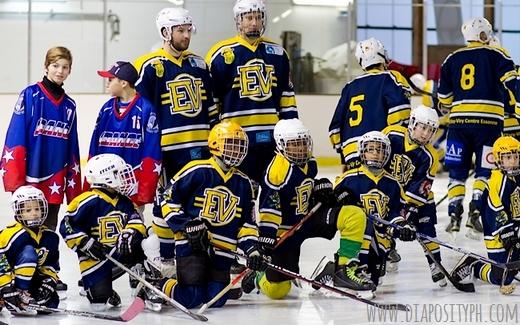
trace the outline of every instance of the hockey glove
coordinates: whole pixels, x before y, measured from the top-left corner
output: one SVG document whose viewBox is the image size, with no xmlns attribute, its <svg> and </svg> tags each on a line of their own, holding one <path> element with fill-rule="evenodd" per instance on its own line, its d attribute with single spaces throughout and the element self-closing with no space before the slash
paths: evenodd
<svg viewBox="0 0 520 325">
<path fill-rule="evenodd" d="M 268 263 L 270 263 L 270 257 L 265 256 L 261 254 L 258 250 L 255 249 L 248 255 L 247 262 L 246 266 L 250 269 L 256 271 L 260 271 L 262 272 L 266 270 L 268 266 Z"/>
<path fill-rule="evenodd" d="M 20 290 L 16 289 L 13 285 L 8 285 L 0 289 L 0 296 L 3 300 L 5 307 L 12 313 L 20 313 L 25 311 L 25 307 L 23 303 L 23 299 L 22 299 Z"/>
<path fill-rule="evenodd" d="M 509 220 L 508 213 L 503 210 L 501 210 L 496 216 L 496 221 L 499 226 L 502 226 L 507 224 Z"/>
<path fill-rule="evenodd" d="M 258 249 L 261 254 L 265 256 L 271 256 L 275 246 L 276 239 L 268 237 L 259 237 L 258 240 Z"/>
<path fill-rule="evenodd" d="M 117 253 L 118 253 L 120 257 L 126 257 L 131 255 L 132 253 L 132 245 L 133 243 L 136 239 L 135 233 L 136 231 L 132 229 L 125 229 L 123 230 L 122 230 L 118 237 L 117 243 L 116 245 Z"/>
<path fill-rule="evenodd" d="M 189 221 L 186 225 L 184 232 L 193 252 L 207 252 L 209 245 L 209 241 L 207 228 L 205 224 L 202 220 L 198 219 L 194 219 Z"/>
<path fill-rule="evenodd" d="M 334 193 L 336 201 L 342 206 L 349 205 L 353 205 L 361 207 L 363 207 L 361 203 L 359 201 L 355 196 L 350 194 L 346 189 L 342 189 L 337 187 L 334 189 Z"/>
<path fill-rule="evenodd" d="M 418 222 L 419 218 L 419 211 L 417 206 L 409 205 L 407 206 L 406 206 L 402 214 L 402 215 L 409 223 Z"/>
<path fill-rule="evenodd" d="M 398 229 L 396 228 L 394 232 L 394 236 L 398 237 L 400 240 L 405 241 L 412 241 L 416 239 L 416 232 L 415 228 L 406 221 L 404 220 L 403 220 L 395 222 L 397 223 L 395 224 L 401 227 Z"/>
<path fill-rule="evenodd" d="M 105 256 L 108 252 L 108 248 L 94 239 L 88 236 L 83 238 L 80 242 L 78 246 L 79 249 L 90 257 L 97 260 L 104 260 Z"/>
<path fill-rule="evenodd" d="M 519 237 L 518 239 L 519 231 L 518 227 L 513 226 L 513 224 L 508 224 L 501 229 L 499 233 L 499 236 L 504 248 L 508 251 L 512 248 L 519 243 Z"/>
<path fill-rule="evenodd" d="M 57 284 L 52 278 L 48 277 L 44 279 L 43 280 L 34 298 L 37 304 L 41 305 L 45 305 L 52 297 L 56 292 L 56 288 Z"/>
<path fill-rule="evenodd" d="M 333 190 L 333 185 L 328 178 L 323 178 L 314 180 L 314 183 L 312 197 L 315 205 L 320 202 L 324 205 L 334 205 L 336 201 Z"/>
</svg>

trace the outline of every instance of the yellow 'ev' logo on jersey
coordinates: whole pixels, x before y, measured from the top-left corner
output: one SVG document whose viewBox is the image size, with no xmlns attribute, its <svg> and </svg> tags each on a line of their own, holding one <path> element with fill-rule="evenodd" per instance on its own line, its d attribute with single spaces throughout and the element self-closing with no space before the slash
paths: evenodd
<svg viewBox="0 0 520 325">
<path fill-rule="evenodd" d="M 381 191 L 377 189 L 372 189 L 367 193 L 361 195 L 361 201 L 368 215 L 376 215 L 383 219 L 386 218 L 389 209 L 388 205 L 389 201 L 389 197 Z"/>
<path fill-rule="evenodd" d="M 411 179 L 415 170 L 415 167 L 411 160 L 408 156 L 396 154 L 397 155 L 393 155 L 390 165 L 391 175 L 403 186 L 407 185 Z"/>
<path fill-rule="evenodd" d="M 237 67 L 239 78 L 240 89 L 239 93 L 241 98 L 248 98 L 255 101 L 264 101 L 268 99 L 272 96 L 272 90 L 273 86 L 276 86 L 276 78 L 274 75 L 274 66 L 272 65 L 265 64 L 263 60 L 259 59 L 254 59 L 249 61 L 244 65 Z"/>
<path fill-rule="evenodd" d="M 202 102 L 204 98 L 205 100 L 202 79 L 193 77 L 194 76 L 184 73 L 177 75 L 174 80 L 167 82 L 166 86 L 168 90 L 171 103 L 170 108 L 171 114 L 179 114 L 191 117 L 198 115 L 202 109 Z"/>
<path fill-rule="evenodd" d="M 304 215 L 308 213 L 311 194 L 312 194 L 313 184 L 312 180 L 308 179 L 307 179 L 303 181 L 301 185 L 295 188 L 296 192 L 296 203 L 297 201 L 296 210 L 296 214 L 304 214 Z"/>
<path fill-rule="evenodd" d="M 204 201 L 202 210 L 200 212 L 200 217 L 207 219 L 212 225 L 219 226 L 227 224 L 232 221 L 234 217 L 240 217 L 242 210 L 238 205 L 240 202 L 240 197 L 235 195 L 227 188 L 223 186 L 218 186 L 214 188 L 206 188 L 204 192 Z"/>
<path fill-rule="evenodd" d="M 510 196 L 510 203 L 511 219 L 516 221 L 520 221 L 520 190 L 517 186 Z"/>
<path fill-rule="evenodd" d="M 123 223 L 126 218 L 126 214 L 120 211 L 114 210 L 104 216 L 98 218 L 99 230 L 99 242 L 103 244 L 109 244 L 107 245 L 115 244 L 119 235 L 124 228 Z"/>
</svg>

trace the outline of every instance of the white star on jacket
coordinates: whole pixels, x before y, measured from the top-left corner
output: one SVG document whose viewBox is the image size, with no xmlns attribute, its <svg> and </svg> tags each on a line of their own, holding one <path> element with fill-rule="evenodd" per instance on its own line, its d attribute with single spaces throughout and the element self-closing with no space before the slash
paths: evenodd
<svg viewBox="0 0 520 325">
<path fill-rule="evenodd" d="M 51 195 L 55 193 L 57 194 L 61 194 L 60 193 L 59 191 L 61 187 L 57 184 L 55 183 L 57 182 L 53 182 L 53 185 L 49 186 L 49 187 L 51 191 Z"/>
<path fill-rule="evenodd" d="M 153 172 L 155 172 L 159 175 L 161 174 L 162 164 L 158 164 L 154 163 L 154 168 Z"/>
<path fill-rule="evenodd" d="M 73 179 L 69 179 L 71 180 L 68 180 L 68 185 L 66 186 L 73 188 L 74 188 L 76 184 Z"/>
<path fill-rule="evenodd" d="M 80 165 L 76 163 L 75 163 L 72 169 L 76 174 L 79 174 L 80 172 Z"/>
<path fill-rule="evenodd" d="M 6 164 L 9 160 L 14 160 L 13 153 L 13 151 L 10 151 L 6 150 L 4 156 L 2 158 L 6 160 Z"/>
</svg>

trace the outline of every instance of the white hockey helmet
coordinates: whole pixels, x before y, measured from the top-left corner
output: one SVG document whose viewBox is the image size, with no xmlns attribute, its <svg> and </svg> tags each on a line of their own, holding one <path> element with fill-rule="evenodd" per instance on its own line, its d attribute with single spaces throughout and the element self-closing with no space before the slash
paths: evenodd
<svg viewBox="0 0 520 325">
<path fill-rule="evenodd" d="M 266 26 L 266 8 L 265 4 L 263 0 L 237 0 L 233 8 L 233 12 L 236 25 L 239 32 L 240 32 L 240 22 L 241 24 L 243 14 L 254 12 L 260 12 L 262 15 L 262 25 L 258 35 L 246 35 L 249 36 L 253 36 L 260 37 L 264 33 Z"/>
<path fill-rule="evenodd" d="M 309 129 L 298 119 L 295 118 L 291 119 L 284 119 L 277 122 L 274 129 L 274 137 L 277 149 L 282 155 L 290 161 L 298 165 L 305 164 L 312 156 L 313 144 Z"/>
<path fill-rule="evenodd" d="M 137 184 L 134 172 L 131 166 L 124 161 L 121 157 L 115 154 L 99 154 L 89 159 L 86 168 L 86 181 L 94 188 L 107 188 L 115 190 L 120 193 L 127 196 L 132 195 L 135 189 Z"/>
<path fill-rule="evenodd" d="M 40 227 L 44 222 L 47 217 L 48 211 L 48 203 L 42 191 L 30 185 L 20 186 L 12 195 L 11 200 L 11 205 L 15 215 L 15 219 L 20 223 L 29 228 L 33 228 Z"/>
<path fill-rule="evenodd" d="M 195 30 L 195 25 L 193 24 L 193 20 L 189 13 L 186 9 L 178 7 L 169 7 L 161 10 L 158 14 L 156 18 L 156 26 L 159 34 L 162 39 L 166 41 L 170 41 L 172 27 L 182 25 L 191 25 L 194 32 Z M 169 37 L 165 37 L 162 32 L 163 28 L 166 28 Z"/>
<path fill-rule="evenodd" d="M 410 139 L 420 145 L 424 145 L 430 142 L 434 134 L 436 133 L 439 126 L 439 118 L 437 112 L 432 108 L 428 107 L 424 105 L 419 105 L 411 111 L 408 128 Z"/>
<path fill-rule="evenodd" d="M 377 64 L 388 64 L 388 59 L 387 52 L 382 43 L 378 40 L 374 38 L 370 38 L 357 43 L 356 48 L 355 55 L 361 67 L 365 69 L 370 66 Z"/>
<path fill-rule="evenodd" d="M 488 20 L 483 17 L 478 17 L 470 20 L 464 23 L 461 28 L 462 33 L 466 42 L 475 41 L 483 43 L 488 44 L 491 39 L 493 32 L 492 27 Z"/>
<path fill-rule="evenodd" d="M 385 166 L 388 161 L 390 157 L 391 151 L 391 144 L 389 139 L 386 135 L 379 131 L 370 131 L 361 136 L 358 142 L 358 153 L 362 164 L 370 169 L 381 170 Z"/>
<path fill-rule="evenodd" d="M 499 48 L 501 47 L 501 43 L 499 38 L 494 34 L 490 37 L 489 44 L 490 46 L 499 47 Z"/>
</svg>

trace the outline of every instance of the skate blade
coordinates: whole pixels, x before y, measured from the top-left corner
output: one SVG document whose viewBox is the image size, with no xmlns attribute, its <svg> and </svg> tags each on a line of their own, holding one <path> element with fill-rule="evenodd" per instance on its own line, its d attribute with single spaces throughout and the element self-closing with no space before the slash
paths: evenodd
<svg viewBox="0 0 520 325">
<path fill-rule="evenodd" d="M 162 303 L 156 303 L 148 301 L 145 300 L 145 305 L 146 309 L 150 310 L 154 312 L 160 312 L 162 309 Z"/>
<path fill-rule="evenodd" d="M 471 239 L 474 240 L 480 240 L 482 239 L 481 234 L 473 229 L 469 228 L 471 229 L 468 229 L 465 235 L 466 237 Z"/>
<path fill-rule="evenodd" d="M 446 278 L 442 279 L 441 279 L 436 282 L 433 282 L 439 285 L 438 286 L 442 288 L 442 287 L 446 287 L 447 286 L 447 282 Z"/>
<path fill-rule="evenodd" d="M 68 296 L 67 297 L 67 292 L 65 291 L 57 291 L 58 296 L 60 301 L 62 300 L 66 300 Z"/>
<path fill-rule="evenodd" d="M 388 262 L 386 266 L 386 272 L 390 273 L 394 273 L 398 272 L 399 268 L 399 267 L 398 263 L 390 262 Z"/>
</svg>

